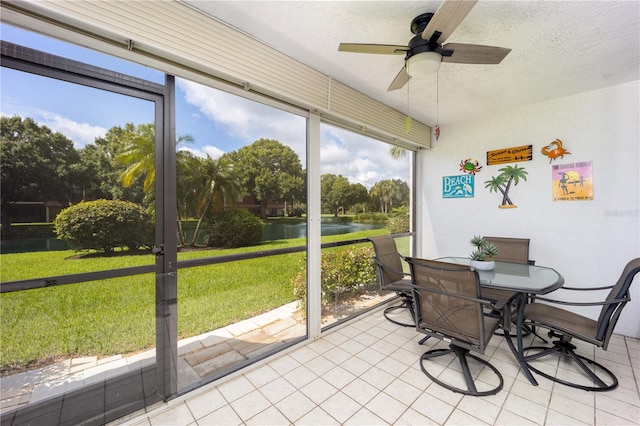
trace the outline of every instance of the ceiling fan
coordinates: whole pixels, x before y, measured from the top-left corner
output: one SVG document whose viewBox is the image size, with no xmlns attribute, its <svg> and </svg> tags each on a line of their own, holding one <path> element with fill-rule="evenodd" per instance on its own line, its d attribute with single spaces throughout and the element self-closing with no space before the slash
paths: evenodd
<svg viewBox="0 0 640 426">
<path fill-rule="evenodd" d="M 460 24 L 474 6 L 478 0 L 463 1 L 453 0 L 444 0 L 435 14 L 431 13 L 425 13 L 414 18 L 411 24 L 411 32 L 415 35 L 410 41 L 408 46 L 396 45 L 345 43 L 341 43 L 338 50 L 345 52 L 380 54 L 405 54 L 405 64 L 390 85 L 388 91 L 396 90 L 402 88 L 412 77 L 433 74 L 438 70 L 441 62 L 472 64 L 499 64 L 511 50 L 507 48 L 461 43 L 453 43 L 443 44 Z"/>
</svg>

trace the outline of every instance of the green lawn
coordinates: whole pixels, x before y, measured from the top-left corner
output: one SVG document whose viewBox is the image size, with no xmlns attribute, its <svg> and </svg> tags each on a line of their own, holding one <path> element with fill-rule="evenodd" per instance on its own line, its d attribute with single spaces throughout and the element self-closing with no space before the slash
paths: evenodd
<svg viewBox="0 0 640 426">
<path fill-rule="evenodd" d="M 153 274 L 142 275 L 0 294 L 0 369 L 4 372 L 47 363 L 60 358 L 88 355 L 104 356 L 143 350 L 155 346 L 155 278 Z M 178 274 L 178 338 L 192 336 L 224 326 L 294 301 L 291 281 L 300 270 L 305 252 L 198 267 L 179 269 Z M 1 254 L 3 282 L 37 277 L 52 276 L 149 264 L 153 262 L 152 256 L 130 256 L 75 258 L 72 251 Z M 304 239 L 266 243 L 256 247 L 228 250 L 200 250 L 179 253 L 179 260 L 304 245 Z M 384 230 L 374 230 L 343 235 L 323 237 L 323 242 L 363 238 L 388 232 Z"/>
</svg>

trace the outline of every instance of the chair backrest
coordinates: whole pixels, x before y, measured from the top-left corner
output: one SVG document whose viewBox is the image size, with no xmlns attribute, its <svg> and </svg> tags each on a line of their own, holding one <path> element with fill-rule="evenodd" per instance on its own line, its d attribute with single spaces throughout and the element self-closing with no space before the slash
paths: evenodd
<svg viewBox="0 0 640 426">
<path fill-rule="evenodd" d="M 603 342 L 603 349 L 607 348 L 609 340 L 622 310 L 630 298 L 629 293 L 630 286 L 633 281 L 635 276 L 640 270 L 640 258 L 636 258 L 628 262 L 623 271 L 620 277 L 607 296 L 606 301 L 621 300 L 620 302 L 604 305 L 598 319 L 596 339 Z"/>
<path fill-rule="evenodd" d="M 480 299 L 480 286 L 478 272 L 468 266 L 414 258 L 406 258 L 410 266 L 414 290 L 416 325 L 418 329 L 442 340 L 448 341 L 452 344 L 482 353 L 496 326 L 488 327 L 492 330 L 485 330 L 485 317 Z M 498 319 L 490 318 L 491 323 L 497 323 Z"/>
<path fill-rule="evenodd" d="M 405 275 L 403 271 L 402 260 L 394 240 L 390 235 L 382 235 L 369 238 L 374 247 L 376 265 L 377 267 L 379 283 L 381 287 L 403 279 Z"/>
<path fill-rule="evenodd" d="M 485 236 L 484 239 L 488 243 L 494 244 L 499 250 L 499 254 L 493 257 L 494 260 L 501 261 L 525 264 L 529 263 L 529 246 L 530 240 L 522 238 L 496 237 Z"/>
</svg>

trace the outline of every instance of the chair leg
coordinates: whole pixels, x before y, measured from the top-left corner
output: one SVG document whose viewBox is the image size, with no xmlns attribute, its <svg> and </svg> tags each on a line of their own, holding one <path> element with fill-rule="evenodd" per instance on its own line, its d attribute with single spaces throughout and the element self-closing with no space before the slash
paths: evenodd
<svg viewBox="0 0 640 426">
<path fill-rule="evenodd" d="M 503 385 L 503 377 L 497 369 L 487 361 L 470 353 L 468 349 L 463 348 L 450 344 L 448 349 L 441 348 L 428 351 L 421 355 L 420 362 L 422 372 L 436 383 L 454 392 L 474 396 L 485 396 L 494 395 L 502 389 Z M 440 380 L 428 372 L 424 365 L 423 361 L 451 353 L 455 355 L 459 362 L 465 379 L 466 389 L 459 388 Z M 468 363 L 468 357 L 484 365 L 492 370 L 499 380 L 499 384 L 493 388 L 485 391 L 478 391 L 475 381 L 472 376 Z"/>
<path fill-rule="evenodd" d="M 588 391 L 607 391 L 615 389 L 618 384 L 617 378 L 610 370 L 598 363 L 584 356 L 575 353 L 576 346 L 572 344 L 564 336 L 559 340 L 553 341 L 553 347 L 535 346 L 525 347 L 525 351 L 537 350 L 541 351 L 525 355 L 525 361 L 530 370 L 548 379 L 562 384 L 571 387 Z M 543 357 L 555 352 L 570 357 L 590 380 L 594 383 L 594 387 L 571 382 L 552 376 L 537 369 L 528 362 Z M 609 380 L 605 381 L 602 377 L 596 374 L 596 370 L 607 376 Z M 587 364 L 592 365 L 591 369 Z"/>
<path fill-rule="evenodd" d="M 386 319 L 395 324 L 400 326 L 407 327 L 415 327 L 415 322 L 405 322 L 399 321 L 391 317 L 390 314 L 394 311 L 401 309 L 407 309 L 412 319 L 416 318 L 415 317 L 413 303 L 413 297 L 401 294 L 400 295 L 403 299 L 400 305 L 391 306 L 384 309 L 383 313 Z"/>
<path fill-rule="evenodd" d="M 427 335 L 418 342 L 420 346 L 421 345 L 425 343 L 424 342 L 428 340 L 431 336 Z"/>
</svg>

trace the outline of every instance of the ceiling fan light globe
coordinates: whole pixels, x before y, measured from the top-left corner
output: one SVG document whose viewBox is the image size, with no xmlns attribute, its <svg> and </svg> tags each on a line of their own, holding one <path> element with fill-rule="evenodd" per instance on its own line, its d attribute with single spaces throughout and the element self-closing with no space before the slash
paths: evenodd
<svg viewBox="0 0 640 426">
<path fill-rule="evenodd" d="M 406 62 L 407 72 L 411 77 L 422 77 L 435 74 L 438 70 L 441 64 L 442 56 L 436 52 L 429 51 L 416 54 L 410 57 Z"/>
</svg>

